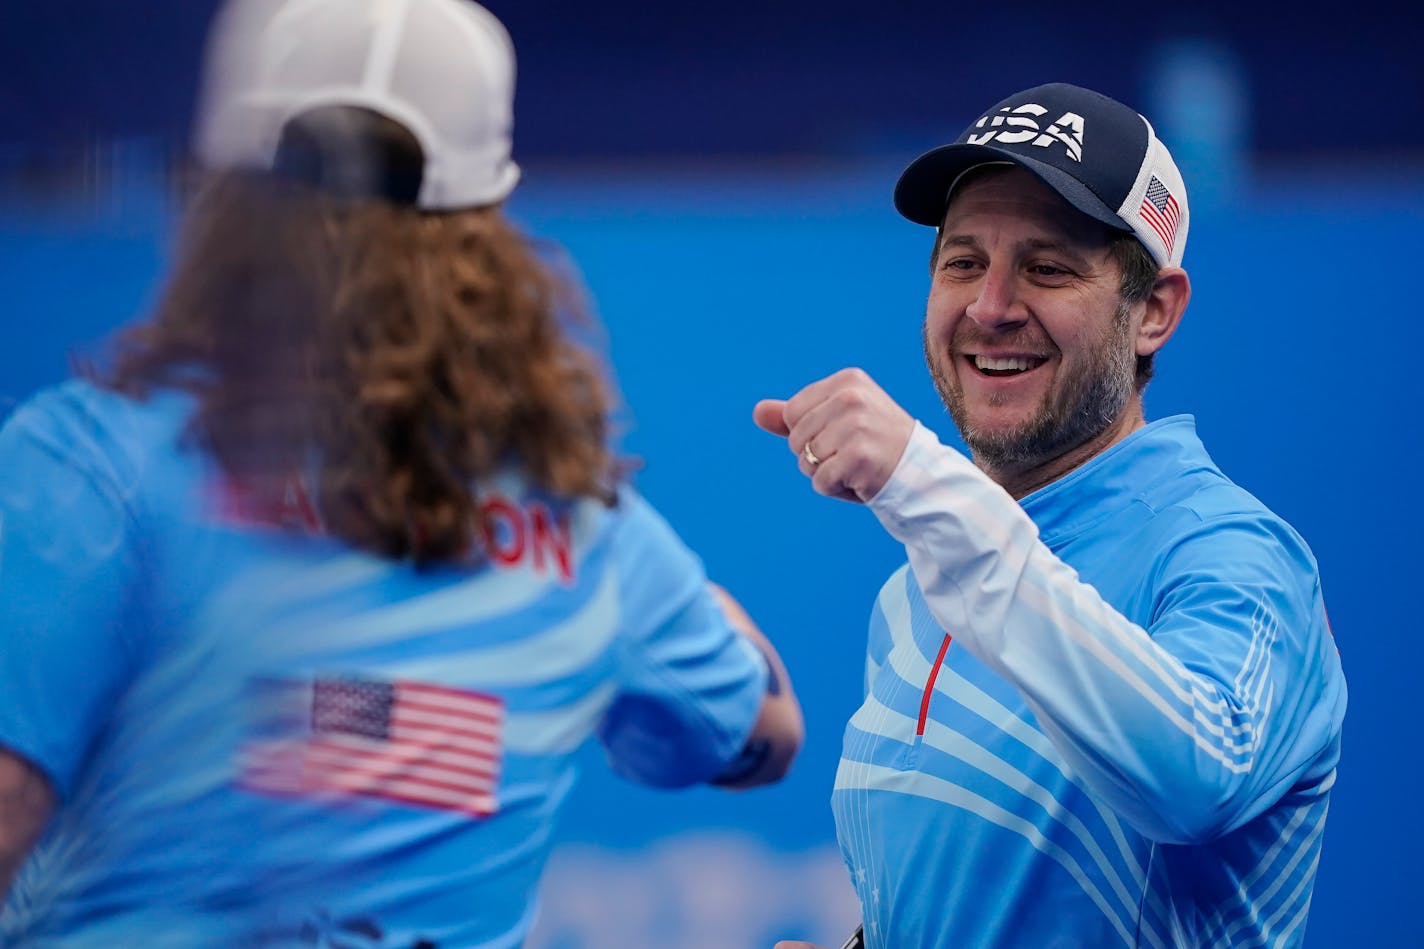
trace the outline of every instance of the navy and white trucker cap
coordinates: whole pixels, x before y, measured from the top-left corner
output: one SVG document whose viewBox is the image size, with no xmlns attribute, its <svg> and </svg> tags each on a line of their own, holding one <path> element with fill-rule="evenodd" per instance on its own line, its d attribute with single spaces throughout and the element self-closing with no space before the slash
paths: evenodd
<svg viewBox="0 0 1424 949">
<path fill-rule="evenodd" d="M 1185 187 L 1175 163 L 1147 120 L 1130 107 L 1093 91 L 1063 83 L 1049 83 L 1014 94 L 991 108 L 951 143 L 919 155 L 903 172 L 893 192 L 896 210 L 911 221 L 933 227 L 941 226 L 954 185 L 965 172 L 981 164 L 1007 161 L 1027 169 L 1077 209 L 1112 228 L 1134 234 L 1160 266 L 1180 266 L 1188 234 L 1189 214 Z"/>
<path fill-rule="evenodd" d="M 496 16 L 472 0 L 228 0 L 217 18 L 209 39 L 205 84 L 195 137 L 196 154 L 206 167 L 272 169 L 287 122 L 309 110 L 330 106 L 357 106 L 394 120 L 414 135 L 426 161 L 415 204 L 424 210 L 449 210 L 497 203 L 509 195 L 521 175 L 511 158 L 515 59 L 511 38 Z"/>
</svg>

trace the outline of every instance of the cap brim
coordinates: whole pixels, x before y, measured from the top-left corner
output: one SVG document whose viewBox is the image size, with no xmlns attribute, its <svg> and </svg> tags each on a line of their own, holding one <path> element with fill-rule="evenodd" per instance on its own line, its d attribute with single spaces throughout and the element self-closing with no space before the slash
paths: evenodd
<svg viewBox="0 0 1424 949">
<path fill-rule="evenodd" d="M 949 190 L 958 177 L 972 167 L 989 162 L 1009 162 L 1032 173 L 1081 212 L 1117 230 L 1130 232 L 1131 228 L 1106 204 L 1084 184 L 1056 167 L 1020 154 L 988 145 L 952 144 L 936 148 L 919 156 L 902 173 L 894 189 L 894 205 L 901 215 L 913 222 L 937 228 L 941 225 L 948 205 Z"/>
</svg>

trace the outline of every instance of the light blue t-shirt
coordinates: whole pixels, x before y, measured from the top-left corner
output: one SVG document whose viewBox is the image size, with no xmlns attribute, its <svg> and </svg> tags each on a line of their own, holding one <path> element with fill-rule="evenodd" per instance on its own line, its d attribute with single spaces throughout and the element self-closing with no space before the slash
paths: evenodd
<svg viewBox="0 0 1424 949">
<path fill-rule="evenodd" d="M 1328 626 L 1315 561 L 1297 533 L 1218 471 L 1198 440 L 1190 417 L 1175 417 L 1151 424 L 1019 503 L 921 426 L 872 509 L 910 556 L 880 592 L 871 618 L 865 702 L 847 726 L 833 801 L 839 839 L 862 904 L 871 949 L 1020 949 L 1138 947 L 1193 949 L 1301 946 L 1338 757 L 1347 690 Z"/>
<path fill-rule="evenodd" d="M 302 494 L 256 507 L 184 433 L 192 401 L 171 391 L 137 402 L 78 381 L 44 393 L 17 410 L 0 434 L 0 744 L 37 764 L 52 780 L 60 801 L 45 836 L 17 878 L 0 919 L 0 945 L 331 945 L 453 947 L 519 945 L 531 922 L 534 887 L 549 850 L 551 826 L 574 780 L 574 752 L 590 735 L 600 736 L 614 768 L 634 780 L 670 788 L 712 779 L 736 757 L 752 728 L 766 685 L 766 663 L 729 625 L 709 592 L 700 562 L 642 498 L 625 488 L 616 507 L 548 498 L 511 470 L 480 487 L 480 522 L 489 555 L 484 565 L 422 569 L 363 553 L 312 530 L 314 509 Z"/>
</svg>

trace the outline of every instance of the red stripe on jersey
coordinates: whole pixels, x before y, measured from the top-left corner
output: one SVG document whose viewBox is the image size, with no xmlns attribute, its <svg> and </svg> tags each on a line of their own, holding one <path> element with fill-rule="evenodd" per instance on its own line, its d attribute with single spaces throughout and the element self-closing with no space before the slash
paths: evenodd
<svg viewBox="0 0 1424 949">
<path fill-rule="evenodd" d="M 916 733 L 917 737 L 922 737 L 925 729 L 930 701 L 938 674 L 941 668 L 952 638 L 951 634 L 946 634 L 941 644 L 927 681 L 922 698 L 919 714 Z"/>
</svg>

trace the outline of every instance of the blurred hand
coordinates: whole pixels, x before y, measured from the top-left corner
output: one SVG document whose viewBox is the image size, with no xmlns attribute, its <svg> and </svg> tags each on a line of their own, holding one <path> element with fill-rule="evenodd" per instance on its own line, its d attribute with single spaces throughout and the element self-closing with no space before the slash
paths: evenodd
<svg viewBox="0 0 1424 949">
<path fill-rule="evenodd" d="M 809 942 L 801 941 L 779 941 L 772 949 L 821 949 L 821 948 Z"/>
<path fill-rule="evenodd" d="M 761 401 L 754 407 L 754 420 L 764 430 L 787 438 L 790 450 L 798 456 L 799 469 L 810 478 L 817 493 L 863 504 L 876 495 L 893 473 L 914 429 L 914 420 L 861 369 L 844 369 L 809 385 L 786 401 L 771 399 Z M 812 458 L 808 458 L 805 449 L 810 444 Z"/>
</svg>

